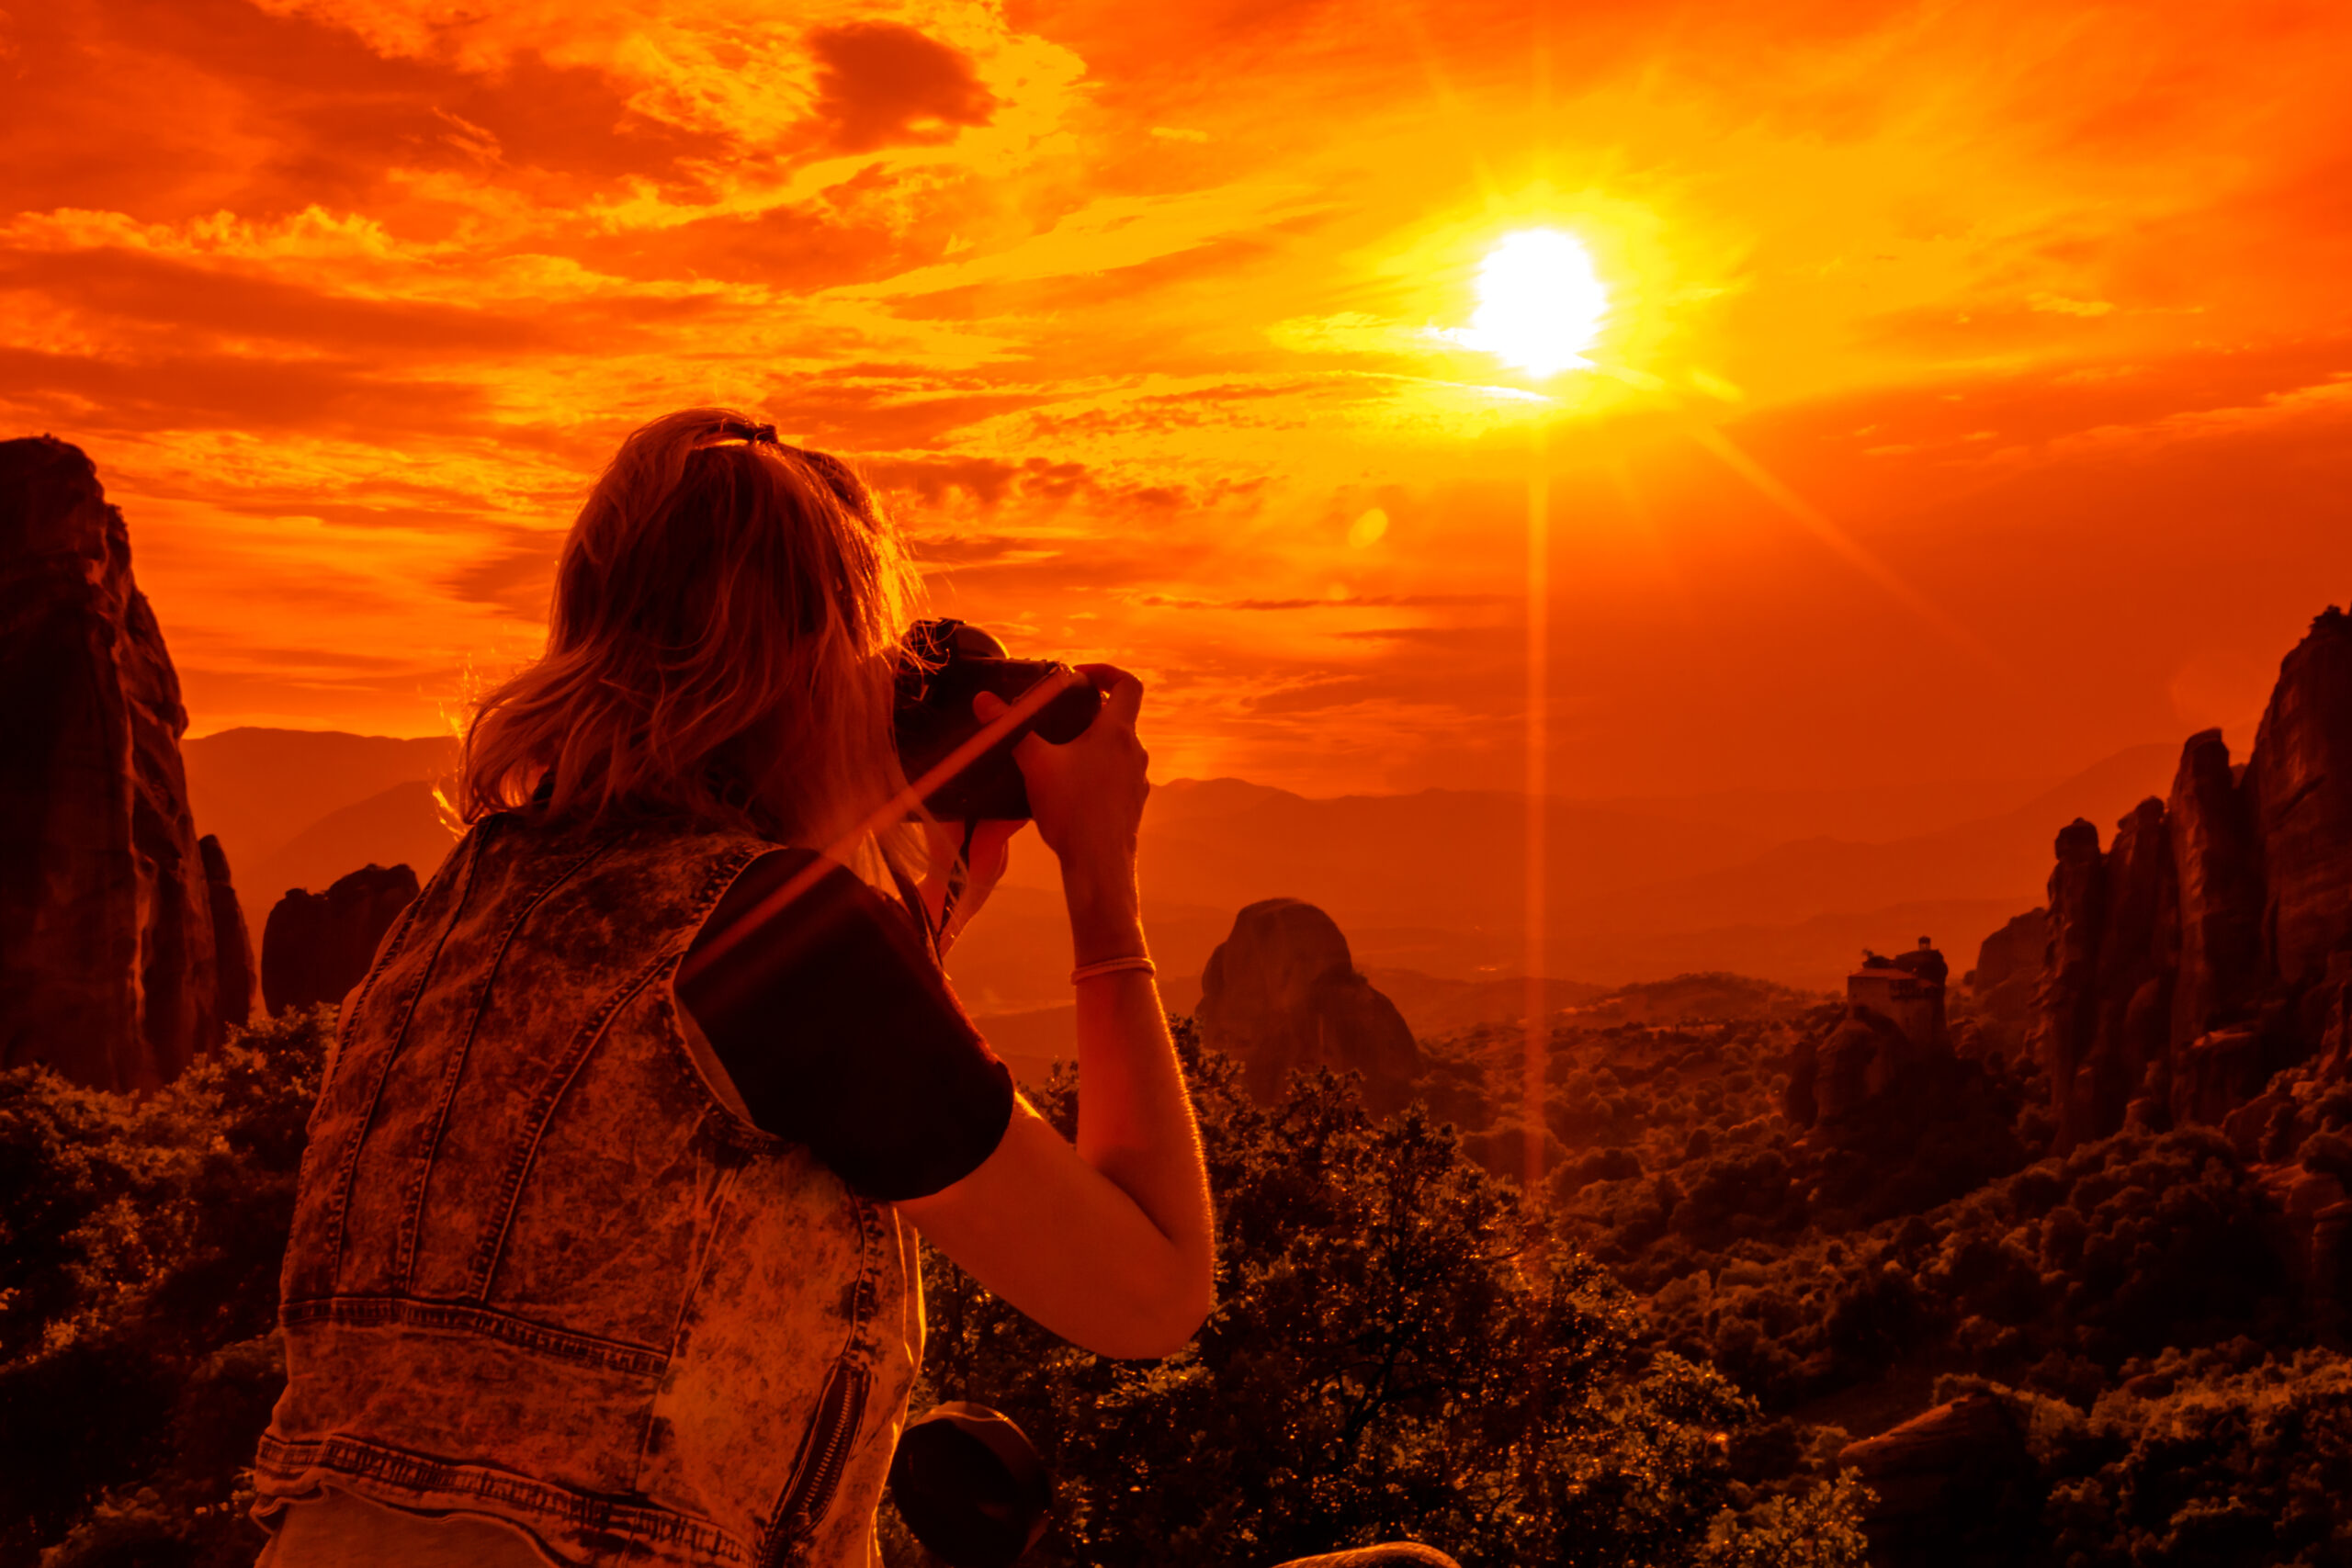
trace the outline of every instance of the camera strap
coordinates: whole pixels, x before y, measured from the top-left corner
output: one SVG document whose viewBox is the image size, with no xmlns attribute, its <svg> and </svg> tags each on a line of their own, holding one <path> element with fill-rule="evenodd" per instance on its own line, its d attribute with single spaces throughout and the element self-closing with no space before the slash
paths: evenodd
<svg viewBox="0 0 2352 1568">
<path fill-rule="evenodd" d="M 977 818 L 965 821 L 962 841 L 949 868 L 938 926 L 931 932 L 934 956 L 944 956 L 948 931 L 955 908 L 969 880 L 969 856 L 980 821 Z"/>
</svg>

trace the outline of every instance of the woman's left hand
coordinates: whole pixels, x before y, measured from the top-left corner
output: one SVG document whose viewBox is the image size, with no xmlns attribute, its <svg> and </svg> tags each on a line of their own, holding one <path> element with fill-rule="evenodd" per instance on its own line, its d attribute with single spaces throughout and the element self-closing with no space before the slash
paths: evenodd
<svg viewBox="0 0 2352 1568">
<path fill-rule="evenodd" d="M 939 947 L 944 953 L 985 902 L 1009 865 L 1011 840 L 1027 825 L 1025 821 L 986 820 L 979 823 L 972 837 L 965 884 L 943 928 L 942 912 L 945 908 L 951 869 L 963 844 L 966 823 L 931 821 L 925 825 L 927 869 L 920 889 L 932 927 L 939 932 Z"/>
</svg>

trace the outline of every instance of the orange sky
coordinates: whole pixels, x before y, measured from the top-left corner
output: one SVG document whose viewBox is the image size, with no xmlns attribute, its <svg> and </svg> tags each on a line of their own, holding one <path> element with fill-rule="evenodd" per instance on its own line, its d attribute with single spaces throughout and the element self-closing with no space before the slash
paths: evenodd
<svg viewBox="0 0 2352 1568">
<path fill-rule="evenodd" d="M 1235 773 L 1317 794 L 1520 781 L 1528 492 L 1540 451 L 1549 479 L 1552 783 L 1570 795 L 2058 773 L 2128 744 L 2249 716 L 2307 617 L 2352 586 L 2352 11 L 2339 5 L 1598 3 L 751 6 L 710 0 L 42 0 L 0 13 L 0 410 L 8 434 L 49 430 L 85 446 L 119 503 L 201 732 L 254 722 L 424 734 L 458 709 L 466 684 L 536 650 L 552 549 L 594 469 L 630 423 L 686 402 L 735 401 L 864 463 L 917 533 L 941 609 L 995 626 L 1022 649 L 1119 660 L 1148 676 L 1156 774 Z M 1577 233 L 1613 296 L 1595 368 L 1537 384 L 1430 332 L 1467 322 L 1476 263 L 1499 235 L 1535 224 Z"/>
</svg>

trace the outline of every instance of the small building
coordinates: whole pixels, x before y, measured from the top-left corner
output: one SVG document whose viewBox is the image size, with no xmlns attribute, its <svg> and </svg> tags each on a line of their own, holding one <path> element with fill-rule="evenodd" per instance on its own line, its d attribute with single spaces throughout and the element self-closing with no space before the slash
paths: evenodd
<svg viewBox="0 0 2352 1568">
<path fill-rule="evenodd" d="M 1865 1008 L 1894 1023 L 1915 1047 L 1925 1053 L 1946 1049 L 1945 987 L 1949 972 L 1945 960 L 1928 936 L 1921 936 L 1915 949 L 1889 958 L 1865 949 L 1862 965 L 1847 977 L 1849 1007 Z"/>
</svg>

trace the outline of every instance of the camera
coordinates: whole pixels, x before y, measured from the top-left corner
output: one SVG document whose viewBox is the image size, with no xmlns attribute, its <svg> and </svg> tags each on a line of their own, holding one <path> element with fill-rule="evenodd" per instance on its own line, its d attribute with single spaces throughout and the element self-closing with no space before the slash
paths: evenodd
<svg viewBox="0 0 2352 1568">
<path fill-rule="evenodd" d="M 973 715 L 974 696 L 987 691 L 1012 705 L 1039 683 L 1069 671 L 1069 664 L 1054 660 L 1012 659 L 1003 645 L 983 629 L 953 618 L 916 622 L 907 637 L 898 677 L 894 721 L 898 751 L 907 778 L 916 783 L 985 727 Z M 1032 731 L 1057 745 L 1074 739 L 1089 728 L 1105 702 L 1104 694 L 1091 683 L 1072 683 L 928 793 L 922 803 L 940 820 L 1025 820 L 1032 816 L 1024 781 L 1012 754 L 1015 744 Z"/>
</svg>

